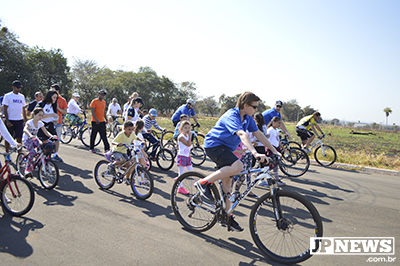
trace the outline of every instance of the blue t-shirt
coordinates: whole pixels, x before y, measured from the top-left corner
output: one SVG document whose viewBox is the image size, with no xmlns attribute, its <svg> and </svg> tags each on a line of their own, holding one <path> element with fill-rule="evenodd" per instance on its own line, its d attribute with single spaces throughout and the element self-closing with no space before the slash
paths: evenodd
<svg viewBox="0 0 400 266">
<path fill-rule="evenodd" d="M 275 110 L 275 106 L 274 108 L 269 109 L 263 112 L 262 114 L 264 118 L 265 122 L 265 123 L 268 127 L 269 122 L 271 121 L 273 117 L 277 116 L 282 120 L 281 114 Z"/>
<path fill-rule="evenodd" d="M 187 105 L 188 104 L 185 104 L 178 108 L 171 118 L 172 121 L 180 121 L 180 116 L 183 114 L 190 116 L 188 117 L 195 116 L 195 114 L 194 109 L 189 109 Z"/>
<path fill-rule="evenodd" d="M 205 137 L 204 146 L 206 148 L 211 148 L 223 145 L 227 146 L 232 152 L 237 148 L 241 141 L 239 137 L 236 133 L 237 131 L 241 130 L 250 132 L 254 132 L 259 130 L 254 120 L 251 116 L 245 115 L 243 121 L 242 120 L 240 114 L 239 108 L 237 107 L 227 111 L 224 115 L 220 117 L 220 118 L 216 124 Z"/>
</svg>

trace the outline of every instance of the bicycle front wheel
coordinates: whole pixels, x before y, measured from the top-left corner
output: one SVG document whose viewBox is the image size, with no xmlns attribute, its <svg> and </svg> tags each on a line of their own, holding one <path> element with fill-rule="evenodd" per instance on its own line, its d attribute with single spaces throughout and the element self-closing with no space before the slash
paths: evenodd
<svg viewBox="0 0 400 266">
<path fill-rule="evenodd" d="M 60 140 L 62 143 L 66 144 L 70 143 L 73 137 L 73 131 L 71 127 L 69 126 L 63 125 L 62 127 L 62 131 L 61 135 Z"/>
<path fill-rule="evenodd" d="M 172 152 L 166 149 L 162 148 L 161 148 L 159 152 L 157 154 L 156 161 L 159 168 L 166 171 L 171 169 L 174 163 L 174 157 Z"/>
<path fill-rule="evenodd" d="M 297 148 L 301 149 L 302 148 L 300 143 L 293 141 L 289 141 L 288 144 L 290 148 Z"/>
<path fill-rule="evenodd" d="M 52 188 L 56 187 L 59 181 L 59 170 L 57 165 L 51 159 L 47 158 L 46 158 L 43 166 L 43 163 L 40 163 L 38 172 L 39 178 L 39 180 L 43 187 L 47 190 L 54 189 Z"/>
<path fill-rule="evenodd" d="M 175 158 L 177 154 L 177 145 L 175 139 L 173 138 L 174 132 L 170 131 L 167 131 L 163 133 L 160 143 L 162 148 L 170 150 L 173 154 Z"/>
<path fill-rule="evenodd" d="M 140 166 L 138 166 L 132 173 L 130 182 L 132 190 L 136 198 L 139 199 L 144 200 L 148 198 L 152 195 L 154 188 L 154 182 L 153 177 L 149 172 L 148 170 Z"/>
<path fill-rule="evenodd" d="M 81 142 L 87 147 L 90 147 L 90 142 L 91 128 L 87 128 L 83 130 L 83 131 L 80 135 Z M 99 132 L 97 135 L 96 133 L 95 143 L 94 141 L 94 146 L 96 146 L 100 143 L 101 139 Z"/>
<path fill-rule="evenodd" d="M 199 166 L 204 163 L 204 162 L 206 159 L 206 154 L 203 148 L 199 146 L 195 146 L 191 148 L 190 153 L 191 158 L 193 166 Z"/>
<path fill-rule="evenodd" d="M 24 174 L 27 167 L 27 157 L 28 155 L 21 153 L 20 152 L 17 156 L 16 163 L 17 170 L 20 176 L 23 177 L 24 177 Z"/>
<path fill-rule="evenodd" d="M 1 201 L 2 209 L 6 212 L 13 216 L 21 216 L 29 212 L 33 205 L 35 199 L 34 190 L 30 182 L 25 179 L 18 176 L 10 176 L 10 185 L 8 182 L 4 182 L 0 188 Z"/>
<path fill-rule="evenodd" d="M 306 152 L 301 149 L 297 148 L 290 148 L 287 153 L 283 153 L 282 157 L 279 162 L 279 167 L 283 173 L 289 176 L 293 177 L 297 177 L 301 176 L 306 173 L 309 168 L 310 164 L 310 161 L 308 156 Z"/>
<path fill-rule="evenodd" d="M 110 173 L 109 172 L 108 167 L 109 161 L 105 160 L 100 160 L 96 165 L 94 171 L 94 177 L 96 182 L 101 189 L 110 189 L 115 183 L 115 175 Z"/>
<path fill-rule="evenodd" d="M 206 176 L 201 173 L 192 171 L 188 171 L 178 177 L 173 185 L 171 195 L 171 205 L 175 216 L 182 226 L 191 231 L 196 232 L 202 232 L 211 229 L 215 224 L 217 220 L 216 214 L 212 213 L 208 206 L 204 205 L 199 192 L 193 184 Z M 211 190 L 216 200 L 220 199 L 218 191 L 216 187 L 212 184 Z M 180 192 L 186 192 L 187 190 L 188 194 L 183 194 Z M 186 191 L 180 188 L 183 187 Z"/>
<path fill-rule="evenodd" d="M 317 162 L 318 163 L 323 166 L 329 166 L 333 164 L 336 160 L 337 156 L 336 152 L 333 147 L 332 147 L 328 145 L 325 145 L 317 147 L 314 153 L 314 157 Z"/>
<path fill-rule="evenodd" d="M 310 237 L 322 237 L 322 223 L 321 218 L 317 210 L 308 200 L 296 193 L 288 191 L 277 190 L 276 197 L 274 201 L 269 192 L 262 196 L 256 203 L 252 209 L 249 222 L 251 235 L 258 248 L 269 258 L 277 262 L 287 264 L 295 264 L 304 261 L 311 257 L 310 250 Z M 280 213 L 280 221 L 276 220 L 276 213 Z"/>
</svg>

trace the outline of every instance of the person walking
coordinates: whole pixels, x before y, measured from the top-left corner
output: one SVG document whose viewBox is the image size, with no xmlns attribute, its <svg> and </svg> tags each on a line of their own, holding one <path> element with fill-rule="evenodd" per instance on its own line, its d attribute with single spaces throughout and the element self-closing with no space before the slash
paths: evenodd
<svg viewBox="0 0 400 266">
<path fill-rule="evenodd" d="M 3 102 L 3 111 L 5 118 L 5 123 L 8 130 L 12 137 L 16 139 L 18 143 L 22 143 L 22 138 L 24 126 L 24 120 L 27 121 L 26 110 L 26 104 L 24 95 L 20 93 L 23 86 L 19 80 L 15 80 L 12 84 L 12 91 L 4 95 Z M 5 140 L 5 149 L 7 153 L 9 152 L 10 144 Z M 5 156 L 6 161 L 11 162 L 10 155 Z"/>
<path fill-rule="evenodd" d="M 283 105 L 282 101 L 278 100 L 279 101 L 276 101 L 274 108 L 269 109 L 263 112 L 262 114 L 264 118 L 265 125 L 268 125 L 272 119 L 273 117 L 278 116 L 281 120 L 280 127 L 290 139 L 290 134 L 286 128 L 284 123 L 282 119 L 280 111 L 282 110 Z"/>
<path fill-rule="evenodd" d="M 55 142 L 56 149 L 55 147 L 55 152 L 52 159 L 57 162 L 63 162 L 63 161 L 58 155 L 58 153 L 60 145 L 60 140 L 62 132 L 63 118 L 67 113 L 68 107 L 67 101 L 60 94 L 60 86 L 57 84 L 52 84 L 50 88 L 51 91 L 56 91 L 58 96 L 57 101 L 57 111 L 58 117 L 57 121 L 54 122 L 55 125 L 54 125 L 56 132 L 58 140 L 58 141 Z"/>
<path fill-rule="evenodd" d="M 90 152 L 95 153 L 94 147 L 95 139 L 98 133 L 99 133 L 104 145 L 105 154 L 109 151 L 110 145 L 107 139 L 106 132 L 106 123 L 107 119 L 106 114 L 106 103 L 104 99 L 106 93 L 103 89 L 98 92 L 98 98 L 93 100 L 90 105 L 92 117 L 91 120 L 92 125 L 92 129 L 90 139 Z"/>
<path fill-rule="evenodd" d="M 31 112 L 33 111 L 37 104 L 38 103 L 43 100 L 43 96 L 42 92 L 38 91 L 34 94 L 35 100 L 31 101 L 28 105 L 27 108 L 27 117 L 29 117 L 31 116 Z"/>
</svg>

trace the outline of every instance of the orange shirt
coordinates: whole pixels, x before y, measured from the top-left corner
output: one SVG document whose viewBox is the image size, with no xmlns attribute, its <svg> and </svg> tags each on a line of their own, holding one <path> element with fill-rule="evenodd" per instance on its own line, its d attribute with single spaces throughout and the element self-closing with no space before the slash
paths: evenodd
<svg viewBox="0 0 400 266">
<path fill-rule="evenodd" d="M 68 107 L 68 105 L 66 101 L 63 97 L 59 95 L 57 101 L 58 107 L 61 109 L 67 109 Z M 62 124 L 62 114 L 59 110 L 58 112 L 57 110 L 59 118 L 58 119 L 58 124 Z"/>
<path fill-rule="evenodd" d="M 104 118 L 106 106 L 106 102 L 104 100 L 100 101 L 99 99 L 95 99 L 91 102 L 90 106 L 91 108 L 95 108 L 94 111 L 94 113 L 96 117 L 99 121 L 100 122 L 104 122 Z M 93 116 L 92 115 L 91 121 L 95 122 L 95 120 Z"/>
</svg>

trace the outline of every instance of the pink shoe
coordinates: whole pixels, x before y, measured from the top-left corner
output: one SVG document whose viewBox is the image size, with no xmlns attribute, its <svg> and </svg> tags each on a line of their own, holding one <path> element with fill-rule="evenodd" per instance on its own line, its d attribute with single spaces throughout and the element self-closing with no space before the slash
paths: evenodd
<svg viewBox="0 0 400 266">
<path fill-rule="evenodd" d="M 183 187 L 181 187 L 178 189 L 178 193 L 186 195 L 190 194 L 190 192 Z"/>
<path fill-rule="evenodd" d="M 174 179 L 175 182 L 177 180 L 179 176 L 175 178 Z"/>
</svg>

